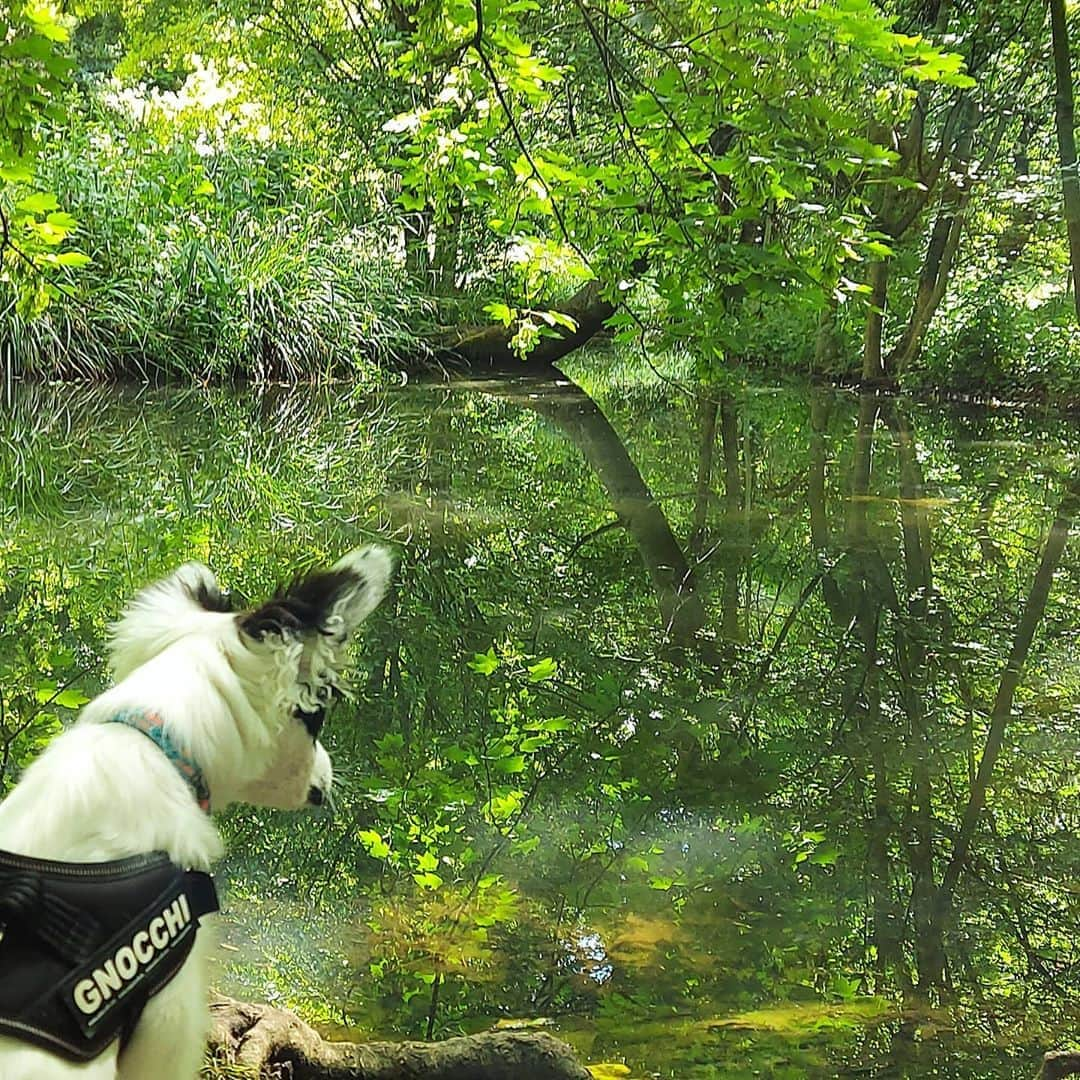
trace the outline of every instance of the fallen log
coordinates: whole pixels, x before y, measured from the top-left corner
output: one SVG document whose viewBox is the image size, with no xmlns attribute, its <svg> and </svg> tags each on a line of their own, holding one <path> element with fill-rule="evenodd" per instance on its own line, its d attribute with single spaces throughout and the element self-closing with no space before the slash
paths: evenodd
<svg viewBox="0 0 1080 1080">
<path fill-rule="evenodd" d="M 570 1046 L 544 1032 L 495 1031 L 437 1042 L 376 1042 L 360 1044 L 327 1041 L 293 1013 L 273 1006 L 247 1003 L 221 997 L 211 1004 L 213 1024 L 209 1042 L 210 1061 L 229 1067 L 228 1076 L 235 1077 L 238 1070 L 260 1080 L 523 1080 L 590 1080 L 590 1073 L 576 1061 Z"/>
<path fill-rule="evenodd" d="M 568 300 L 552 307 L 575 322 L 575 330 L 559 325 L 538 342 L 523 360 L 511 348 L 510 342 L 517 329 L 516 325 L 506 326 L 500 323 L 456 328 L 434 335 L 427 342 L 435 359 L 451 366 L 462 365 L 471 370 L 511 371 L 517 373 L 548 371 L 562 358 L 594 337 L 617 310 L 617 306 L 605 297 L 602 284 L 594 280 L 589 282 Z"/>
</svg>

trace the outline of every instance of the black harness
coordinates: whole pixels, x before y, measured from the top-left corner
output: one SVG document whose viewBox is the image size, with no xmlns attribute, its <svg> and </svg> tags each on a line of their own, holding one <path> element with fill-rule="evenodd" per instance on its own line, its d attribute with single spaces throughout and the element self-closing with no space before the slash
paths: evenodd
<svg viewBox="0 0 1080 1080">
<path fill-rule="evenodd" d="M 0 851 L 0 1031 L 78 1062 L 95 1058 L 118 1036 L 125 1040 L 132 1034 L 147 1000 L 175 976 L 192 949 L 200 917 L 220 909 L 213 881 L 207 874 L 179 869 L 162 851 L 104 863 L 66 863 L 35 859 Z"/>
</svg>

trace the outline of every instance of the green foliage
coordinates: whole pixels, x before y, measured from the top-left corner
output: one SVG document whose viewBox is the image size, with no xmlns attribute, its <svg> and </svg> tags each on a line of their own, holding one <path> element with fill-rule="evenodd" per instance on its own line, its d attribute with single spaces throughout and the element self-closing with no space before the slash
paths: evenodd
<svg viewBox="0 0 1080 1080">
<path fill-rule="evenodd" d="M 912 384 L 969 394 L 1075 400 L 1079 391 L 1080 341 L 1068 287 L 1067 252 L 1057 232 L 1054 208 L 1058 199 L 1057 178 L 1033 161 L 1018 175 L 1015 166 L 1003 166 L 999 187 L 972 201 L 970 233 L 951 289 L 928 335 L 926 351 L 919 368 L 905 377 Z"/>
<path fill-rule="evenodd" d="M 877 193 L 920 182 L 900 166 L 893 135 L 931 84 L 942 97 L 971 89 L 963 57 L 884 14 L 870 1 L 730 0 L 724 5 L 678 4 L 645 14 L 624 3 L 575 2 L 546 8 L 529 0 L 393 5 L 278 4 L 253 21 L 244 6 L 218 0 L 213 5 L 128 3 L 122 23 L 99 18 L 80 39 L 79 54 L 88 71 L 112 71 L 147 94 L 189 103 L 199 87 L 213 100 L 188 139 L 217 147 L 226 127 L 259 132 L 275 146 L 307 147 L 309 160 L 335 188 L 373 192 L 380 211 L 364 220 L 394 238 L 388 247 L 418 293 L 440 296 L 445 322 L 484 309 L 510 329 L 510 345 L 520 356 L 575 325 L 558 302 L 588 279 L 599 278 L 606 296 L 624 306 L 610 323 L 621 335 L 695 347 L 703 370 L 726 356 L 746 358 L 775 350 L 754 338 L 755 314 L 776 305 L 814 317 L 824 302 L 865 295 L 864 265 L 892 250 L 877 220 Z M 339 203 L 330 218 L 347 232 L 357 219 Z M 791 333 L 778 343 L 785 357 L 807 337 Z M 179 72 L 165 94 L 160 72 Z M 141 177 L 144 160 L 132 153 L 129 166 Z"/>
<path fill-rule="evenodd" d="M 0 738 L 0 794 L 7 793 L 12 779 L 78 711 L 89 698 L 82 688 L 98 685 L 101 673 L 91 650 L 100 628 L 89 615 L 72 619 L 65 607 L 66 591 L 64 576 L 46 559 L 25 558 L 10 539 L 0 547 L 0 558 L 6 563 L 13 557 L 21 563 L 17 576 L 8 576 L 0 601 Z"/>
<path fill-rule="evenodd" d="M 1061 396 L 1071 401 L 1080 397 L 1080 329 L 1075 324 L 1069 299 L 1060 295 L 1033 306 L 995 286 L 975 286 L 944 312 L 929 341 L 923 367 L 909 377 L 912 383 L 950 392 L 1017 398 L 1053 398 Z"/>
<path fill-rule="evenodd" d="M 65 50 L 69 32 L 50 4 L 14 2 L 0 7 L 0 287 L 0 304 L 16 302 L 20 318 L 38 315 L 59 293 L 48 270 L 82 267 L 90 260 L 82 252 L 60 249 L 77 227 L 76 219 L 62 209 L 55 195 L 37 188 L 33 165 L 41 146 L 42 127 L 62 124 L 68 115 L 60 102 L 73 65 Z"/>
<path fill-rule="evenodd" d="M 720 25 L 714 5 L 682 4 L 657 16 L 640 14 L 629 5 L 576 4 L 547 18 L 538 4 L 480 0 L 476 3 L 421 7 L 394 70 L 405 83 L 427 88 L 420 101 L 388 121 L 383 130 L 400 138 L 404 209 L 431 211 L 437 228 L 453 206 L 481 213 L 506 246 L 530 303 L 551 294 L 530 289 L 530 279 L 550 279 L 557 267 L 600 278 L 615 295 L 617 283 L 644 282 L 612 324 L 635 336 L 642 318 L 663 327 L 663 340 L 700 343 L 715 356 L 740 348 L 728 319 L 733 292 L 765 300 L 793 292 L 856 288 L 843 269 L 882 251 L 856 186 L 883 176 L 896 155 L 863 134 L 905 107 L 904 79 L 936 80 L 954 87 L 971 86 L 959 56 L 941 53 L 924 39 L 896 34 L 872 4 L 727 3 Z M 518 344 L 523 353 L 536 344 L 539 324 L 521 318 Z M 569 131 L 544 119 L 563 103 L 570 112 Z M 504 303 L 494 310 L 503 321 L 521 317 Z M 868 97 L 866 82 L 881 88 Z M 836 201 L 840 188 L 852 197 Z"/>
<path fill-rule="evenodd" d="M 527 0 L 356 5 L 283 3 L 253 11 L 230 0 L 201 4 L 138 0 L 69 20 L 79 91 L 55 111 L 71 69 L 57 22 L 25 14 L 11 44 L 48 75 L 33 93 L 10 71 L 15 140 L 45 146 L 40 193 L 23 170 L 5 200 L 29 261 L 7 252 L 6 271 L 20 291 L 20 312 L 3 315 L 10 367 L 34 372 L 296 378 L 333 375 L 423 355 L 427 332 L 488 317 L 508 328 L 509 347 L 522 356 L 577 325 L 559 304 L 591 279 L 619 309 L 608 324 L 620 337 L 691 349 L 699 377 L 742 362 L 845 374 L 857 368 L 875 265 L 887 265 L 885 352 L 900 344 L 921 300 L 916 287 L 934 224 L 956 212 L 964 244 L 943 275 L 957 280 L 941 311 L 968 308 L 981 280 L 1005 281 L 1011 271 L 975 248 L 989 234 L 1006 250 L 1038 244 L 1046 283 L 1063 276 L 1045 92 L 1029 59 L 1045 47 L 1045 28 L 1034 9 L 948 10 L 935 22 L 924 10 L 863 0 L 726 0 L 725 4 L 664 3 L 647 13 L 621 1 L 574 0 L 546 7 Z M 1069 392 L 1071 360 L 1040 366 L 993 342 L 962 345 L 965 370 L 949 371 L 945 345 L 921 368 L 917 350 L 886 364 L 920 384 L 1030 378 Z M 37 328 L 26 318 L 59 298 L 62 311 Z M 80 252 L 63 249 L 76 218 L 84 223 Z M 935 341 L 952 332 L 936 318 Z"/>
</svg>

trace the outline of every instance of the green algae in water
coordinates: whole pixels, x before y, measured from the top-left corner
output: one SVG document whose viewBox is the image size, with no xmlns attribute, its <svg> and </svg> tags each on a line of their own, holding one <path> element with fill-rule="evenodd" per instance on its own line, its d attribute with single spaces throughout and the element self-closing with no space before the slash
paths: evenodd
<svg viewBox="0 0 1080 1080">
<path fill-rule="evenodd" d="M 895 1004 L 876 997 L 844 1002 L 780 1002 L 757 1009 L 702 1017 L 625 1016 L 622 1020 L 610 1013 L 589 1024 L 583 1020 L 560 1022 L 556 1033 L 574 1046 L 585 1061 L 624 1062 L 631 1077 L 676 1080 L 824 1080 L 837 1077 L 871 1076 L 885 1080 L 921 1080 L 932 1077 L 948 1080 L 1020 1080 L 1034 1076 L 1049 1036 L 1039 1023 L 1001 1015 L 999 1040 L 987 1039 L 985 1016 L 968 1009 L 927 1009 L 920 1013 L 902 1012 Z"/>
<path fill-rule="evenodd" d="M 560 1025 L 558 1033 L 588 1057 L 622 1058 L 633 1077 L 662 1076 L 702 1080 L 764 1077 L 787 1078 L 835 1075 L 836 1062 L 848 1055 L 874 1027 L 896 1018 L 896 1008 L 879 998 L 843 1003 L 781 1003 L 757 1010 L 704 1017 L 662 1017 L 625 1017 L 622 1023 L 609 1011 L 589 1033 L 573 1025 Z"/>
<path fill-rule="evenodd" d="M 879 998 L 870 997 L 863 1000 L 835 1004 L 821 1003 L 785 1003 L 715 1019 L 698 1022 L 713 1031 L 729 1029 L 734 1030 L 746 1029 L 800 1039 L 811 1033 L 858 1029 L 896 1016 L 895 1006 Z"/>
</svg>

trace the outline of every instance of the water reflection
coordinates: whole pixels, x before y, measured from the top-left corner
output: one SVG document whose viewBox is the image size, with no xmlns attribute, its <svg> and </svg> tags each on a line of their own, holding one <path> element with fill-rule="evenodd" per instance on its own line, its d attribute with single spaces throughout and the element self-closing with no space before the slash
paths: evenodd
<svg viewBox="0 0 1080 1080">
<path fill-rule="evenodd" d="M 1066 425 L 1017 414 L 952 412 L 814 390 L 639 397 L 613 386 L 593 399 L 573 385 L 526 382 L 426 388 L 355 399 L 334 390 L 245 395 L 25 388 L 0 419 L 3 783 L 71 713 L 68 689 L 100 685 L 103 628 L 131 587 L 185 557 L 209 559 L 228 583 L 255 593 L 294 565 L 378 535 L 402 546 L 399 584 L 363 644 L 358 700 L 329 721 L 344 787 L 336 819 L 288 819 L 239 810 L 228 816 L 231 929 L 221 977 L 232 989 L 301 1003 L 314 1015 L 376 1033 L 449 1033 L 506 1019 L 551 1018 L 595 1060 L 627 1059 L 638 1076 L 833 1076 L 848 1068 L 888 1075 L 1016 1076 L 1063 1030 L 1076 980 L 1078 793 L 1076 557 L 1066 543 L 1078 496 Z"/>
</svg>

